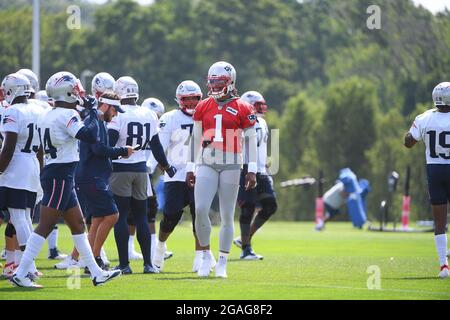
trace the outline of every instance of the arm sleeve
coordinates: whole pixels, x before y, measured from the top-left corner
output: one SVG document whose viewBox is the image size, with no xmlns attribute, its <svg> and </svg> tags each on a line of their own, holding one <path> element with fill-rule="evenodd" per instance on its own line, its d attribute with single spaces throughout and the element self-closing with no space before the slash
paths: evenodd
<svg viewBox="0 0 450 320">
<path fill-rule="evenodd" d="M 154 157 L 158 162 L 161 166 L 166 167 L 169 165 L 165 154 L 163 148 L 159 139 L 159 135 L 155 134 L 152 138 L 150 142 L 150 146 Z"/>
<path fill-rule="evenodd" d="M 108 129 L 109 143 L 110 146 L 112 147 L 116 145 L 118 141 L 119 137 L 119 131 L 118 131 L 114 129 Z"/>
<path fill-rule="evenodd" d="M 91 149 L 93 153 L 99 156 L 107 157 L 112 158 L 114 159 L 119 157 L 120 156 L 127 156 L 128 154 L 128 150 L 124 147 L 115 147 L 107 146 L 104 142 L 98 141 L 94 144 L 91 144 Z"/>
<path fill-rule="evenodd" d="M 3 132 L 11 132 L 18 133 L 19 131 L 19 126 L 20 118 L 19 113 L 16 109 L 12 108 L 7 108 L 9 109 L 6 109 L 3 115 L 0 127 L 0 131 Z"/>
<path fill-rule="evenodd" d="M 70 119 L 67 124 L 67 129 L 70 135 L 74 137 L 79 140 L 89 143 L 96 143 L 98 131 L 98 121 L 97 112 L 95 109 L 91 109 L 90 113 L 89 118 L 87 118 L 84 125 L 82 124 L 81 119 L 78 113 L 74 114 Z"/>
<path fill-rule="evenodd" d="M 414 121 L 409 131 L 413 138 L 417 141 L 421 141 L 422 139 L 422 131 L 420 126 L 421 122 L 420 120 L 420 116 L 418 116 Z"/>
</svg>

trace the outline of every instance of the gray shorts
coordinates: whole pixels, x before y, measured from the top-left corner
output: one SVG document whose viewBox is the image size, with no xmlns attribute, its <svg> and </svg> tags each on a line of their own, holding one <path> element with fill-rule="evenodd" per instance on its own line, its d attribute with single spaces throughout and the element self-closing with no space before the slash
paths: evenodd
<svg viewBox="0 0 450 320">
<path fill-rule="evenodd" d="M 149 180 L 148 173 L 144 172 L 112 172 L 110 179 L 110 184 L 113 194 L 122 197 L 131 197 L 137 200 L 146 200 L 148 196 L 148 184 Z"/>
</svg>

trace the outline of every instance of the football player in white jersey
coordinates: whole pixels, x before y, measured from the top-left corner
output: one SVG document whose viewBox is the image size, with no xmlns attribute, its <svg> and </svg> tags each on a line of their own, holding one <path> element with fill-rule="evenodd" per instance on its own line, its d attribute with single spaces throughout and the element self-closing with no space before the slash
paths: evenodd
<svg viewBox="0 0 450 320">
<path fill-rule="evenodd" d="M 146 151 L 147 166 L 149 174 L 149 188 L 151 188 L 152 194 L 148 199 L 148 219 L 151 236 L 151 255 L 153 260 L 157 241 L 155 224 L 156 216 L 158 209 L 158 201 L 155 190 L 152 184 L 152 176 L 156 168 L 157 163 L 153 155 L 149 146 Z M 142 107 L 147 108 L 155 113 L 159 120 L 165 111 L 165 106 L 158 98 L 151 97 L 144 100 L 141 105 Z M 129 252 L 130 260 L 138 258 L 142 259 L 142 255 L 136 252 L 134 248 L 134 243 L 135 225 L 131 215 L 128 220 L 130 233 L 129 244 Z M 165 259 L 172 257 L 174 253 L 166 251 L 165 255 Z"/>
<path fill-rule="evenodd" d="M 20 69 L 17 73 L 24 75 L 29 80 L 31 85 L 30 89 L 29 102 L 39 105 L 43 109 L 49 108 L 50 106 L 47 95 L 44 96 L 41 94 L 38 99 L 37 93 L 39 92 L 39 83 L 38 79 L 36 75 L 32 70 L 28 69 Z M 48 242 L 48 259 L 63 260 L 68 256 L 66 254 L 60 253 L 57 247 L 58 231 L 58 227 L 56 224 L 54 229 L 47 238 Z M 39 183 L 38 189 L 37 196 L 36 204 L 37 203 L 35 210 L 39 210 L 39 205 L 42 198 L 42 189 Z"/>
<path fill-rule="evenodd" d="M 42 110 L 39 106 L 29 103 L 28 98 L 31 88 L 29 80 L 23 75 L 16 73 L 6 76 L 2 82 L 0 91 L 8 106 L 3 113 L 0 128 L 1 133 L 4 138 L 0 155 L 0 205 L 2 210 L 8 210 L 10 217 L 10 221 L 14 227 L 20 249 L 15 251 L 15 264 L 20 263 L 22 255 L 26 248 L 26 244 L 33 230 L 31 212 L 35 205 L 37 189 L 39 184 L 39 176 L 40 166 L 36 153 L 42 159 L 42 152 L 39 152 L 39 139 L 35 131 L 36 121 Z M 33 279 L 40 275 L 32 261 L 25 273 Z"/>
<path fill-rule="evenodd" d="M 168 163 L 158 136 L 158 120 L 155 113 L 136 104 L 139 97 L 139 90 L 138 85 L 134 79 L 126 75 L 118 79 L 115 84 L 115 91 L 121 100 L 121 107 L 125 112 L 117 115 L 108 125 L 108 130 L 110 145 L 121 147 L 128 145 L 135 147 L 136 151 L 132 156 L 127 159 L 113 160 L 113 172 L 110 179 L 111 188 L 119 211 L 119 220 L 114 227 L 114 233 L 119 256 L 119 264 L 116 268 L 127 274 L 132 273 L 129 263 L 128 247 L 129 233 L 127 221 L 128 215 L 132 213 L 136 226 L 137 236 L 144 262 L 144 273 L 159 273 L 153 266 L 151 260 L 151 237 L 147 222 L 147 199 L 149 195 L 149 179 L 147 171 L 145 151 L 149 144 L 153 154 L 163 170 L 173 177 L 177 170 Z"/>
<path fill-rule="evenodd" d="M 245 176 L 247 169 L 245 164 L 241 174 L 240 188 L 238 198 L 238 203 L 241 209 L 240 220 L 241 237 L 234 239 L 234 243 L 243 249 L 240 258 L 246 260 L 261 260 L 263 257 L 254 253 L 251 246 L 251 240 L 256 231 L 277 211 L 277 203 L 275 193 L 273 189 L 273 182 L 267 170 L 267 146 L 269 135 L 269 130 L 266 122 L 264 118 L 264 113 L 267 112 L 267 106 L 264 98 L 259 92 L 253 91 L 248 91 L 241 96 L 241 100 L 245 101 L 254 107 L 257 118 L 257 122 L 255 126 L 257 134 L 257 186 L 255 189 L 245 190 Z M 261 205 L 261 209 L 253 220 L 254 214 L 257 202 Z"/>
<path fill-rule="evenodd" d="M 120 271 L 104 271 L 99 268 L 95 260 L 85 232 L 84 221 L 74 189 L 74 173 L 76 165 L 79 160 L 78 145 L 78 140 L 95 143 L 98 130 L 97 112 L 94 108 L 95 98 L 83 99 L 81 95 L 84 90 L 79 81 L 74 75 L 68 72 L 57 72 L 47 82 L 46 87 L 47 95 L 55 100 L 55 107 L 47 109 L 39 118 L 37 122 L 37 129 L 40 139 L 40 144 L 45 154 L 45 165 L 41 173 L 41 183 L 43 190 L 43 198 L 39 223 L 29 239 L 19 267 L 10 280 L 17 286 L 24 287 L 42 287 L 26 276 L 30 266 L 39 253 L 47 237 L 51 232 L 62 214 L 71 231 L 73 240 L 81 258 L 86 264 L 90 271 L 94 286 L 100 285 L 120 275 Z M 89 109 L 92 121 L 88 124 L 84 125 L 76 109 L 80 104 Z"/>
<path fill-rule="evenodd" d="M 447 206 L 450 199 L 450 126 L 450 82 L 444 82 L 436 86 L 431 94 L 436 108 L 428 111 L 416 117 L 409 131 L 406 135 L 404 144 L 407 148 L 411 148 L 419 141 L 423 141 L 425 145 L 429 197 L 434 217 L 435 233 L 435 242 L 440 264 L 440 269 L 439 278 L 446 278 L 450 275 L 447 257 L 447 237 L 446 233 L 447 217 Z"/>
<path fill-rule="evenodd" d="M 189 206 L 193 224 L 193 231 L 195 239 L 195 248 L 196 252 L 192 272 L 198 272 L 202 258 L 203 250 L 210 250 L 210 246 L 202 247 L 199 243 L 195 231 L 195 211 L 194 190 L 186 185 L 186 166 L 189 159 L 189 144 L 191 137 L 194 123 L 192 117 L 195 108 L 202 98 L 202 92 L 197 83 L 187 80 L 179 84 L 176 90 L 176 98 L 179 108 L 164 114 L 160 120 L 160 137 L 164 150 L 168 152 L 168 160 L 176 167 L 177 171 L 175 176 L 171 178 L 166 174 L 164 178 L 164 184 L 165 204 L 163 214 L 163 218 L 160 223 L 158 244 L 155 251 L 154 264 L 161 271 L 164 265 L 164 254 L 166 250 L 166 242 L 180 220 L 182 216 L 184 207 Z M 216 262 L 213 258 L 211 261 L 211 268 L 213 268 Z"/>
</svg>

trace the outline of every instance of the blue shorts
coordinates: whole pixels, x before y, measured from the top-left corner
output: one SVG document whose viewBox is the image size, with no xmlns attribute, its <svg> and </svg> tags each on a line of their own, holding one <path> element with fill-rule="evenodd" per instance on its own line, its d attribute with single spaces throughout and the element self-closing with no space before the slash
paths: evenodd
<svg viewBox="0 0 450 320">
<path fill-rule="evenodd" d="M 85 220 L 85 222 L 88 226 L 89 225 L 92 223 L 92 217 L 89 210 L 88 206 L 88 202 L 86 198 L 85 194 L 80 191 L 77 184 L 75 188 L 77 197 L 79 202 L 80 207 Z"/>
<path fill-rule="evenodd" d="M 118 213 L 118 209 L 114 200 L 113 194 L 107 180 L 106 182 L 103 179 L 95 178 L 95 180 L 91 182 L 83 183 L 78 183 L 76 187 L 77 194 L 81 195 L 82 200 L 84 209 L 82 208 L 83 212 L 86 211 L 84 214 L 87 221 L 89 216 L 94 217 L 103 217 L 111 215 Z"/>
<path fill-rule="evenodd" d="M 440 164 L 427 164 L 427 173 L 428 187 L 430 203 L 433 205 L 442 205 L 447 204 L 450 200 L 450 165 Z"/>
<path fill-rule="evenodd" d="M 271 177 L 267 175 L 262 175 L 258 173 L 256 176 L 257 180 L 257 184 L 256 188 L 249 190 L 245 191 L 245 177 L 248 172 L 244 169 L 241 173 L 240 182 L 240 186 L 238 196 L 238 204 L 241 208 L 245 205 L 257 206 L 258 201 L 267 198 L 275 198 L 276 196 L 273 187 L 273 183 Z"/>
<path fill-rule="evenodd" d="M 68 179 L 55 178 L 51 179 L 41 179 L 41 183 L 43 192 L 42 206 L 49 207 L 55 209 L 59 211 L 65 211 L 72 208 L 78 206 L 78 200 L 74 188 L 74 183 L 73 178 Z"/>
<path fill-rule="evenodd" d="M 33 210 L 36 202 L 37 192 L 32 192 L 25 190 L 16 189 L 5 187 L 0 187 L 0 210 L 6 210 L 7 208 L 24 209 L 29 208 Z"/>
<path fill-rule="evenodd" d="M 178 181 L 171 182 L 164 182 L 164 192 L 166 200 L 164 210 L 164 216 L 177 218 L 176 217 L 181 215 L 183 211 L 184 207 L 190 205 L 193 221 L 195 221 L 195 207 L 194 192 L 194 188 L 189 188 L 186 182 Z"/>
</svg>

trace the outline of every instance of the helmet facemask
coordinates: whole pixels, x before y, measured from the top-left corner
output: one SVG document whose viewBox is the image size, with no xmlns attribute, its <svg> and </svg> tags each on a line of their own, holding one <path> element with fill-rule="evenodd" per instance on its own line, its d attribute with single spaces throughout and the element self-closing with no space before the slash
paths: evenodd
<svg viewBox="0 0 450 320">
<path fill-rule="evenodd" d="M 208 95 L 216 99 L 220 99 L 225 97 L 230 93 L 232 93 L 234 89 L 234 85 L 232 80 L 231 77 L 225 76 L 211 76 L 209 77 L 208 78 L 207 84 L 208 90 Z"/>
<path fill-rule="evenodd" d="M 178 95 L 176 100 L 179 105 L 180 108 L 185 112 L 190 115 L 193 115 L 195 109 L 201 99 L 201 95 Z"/>
</svg>

